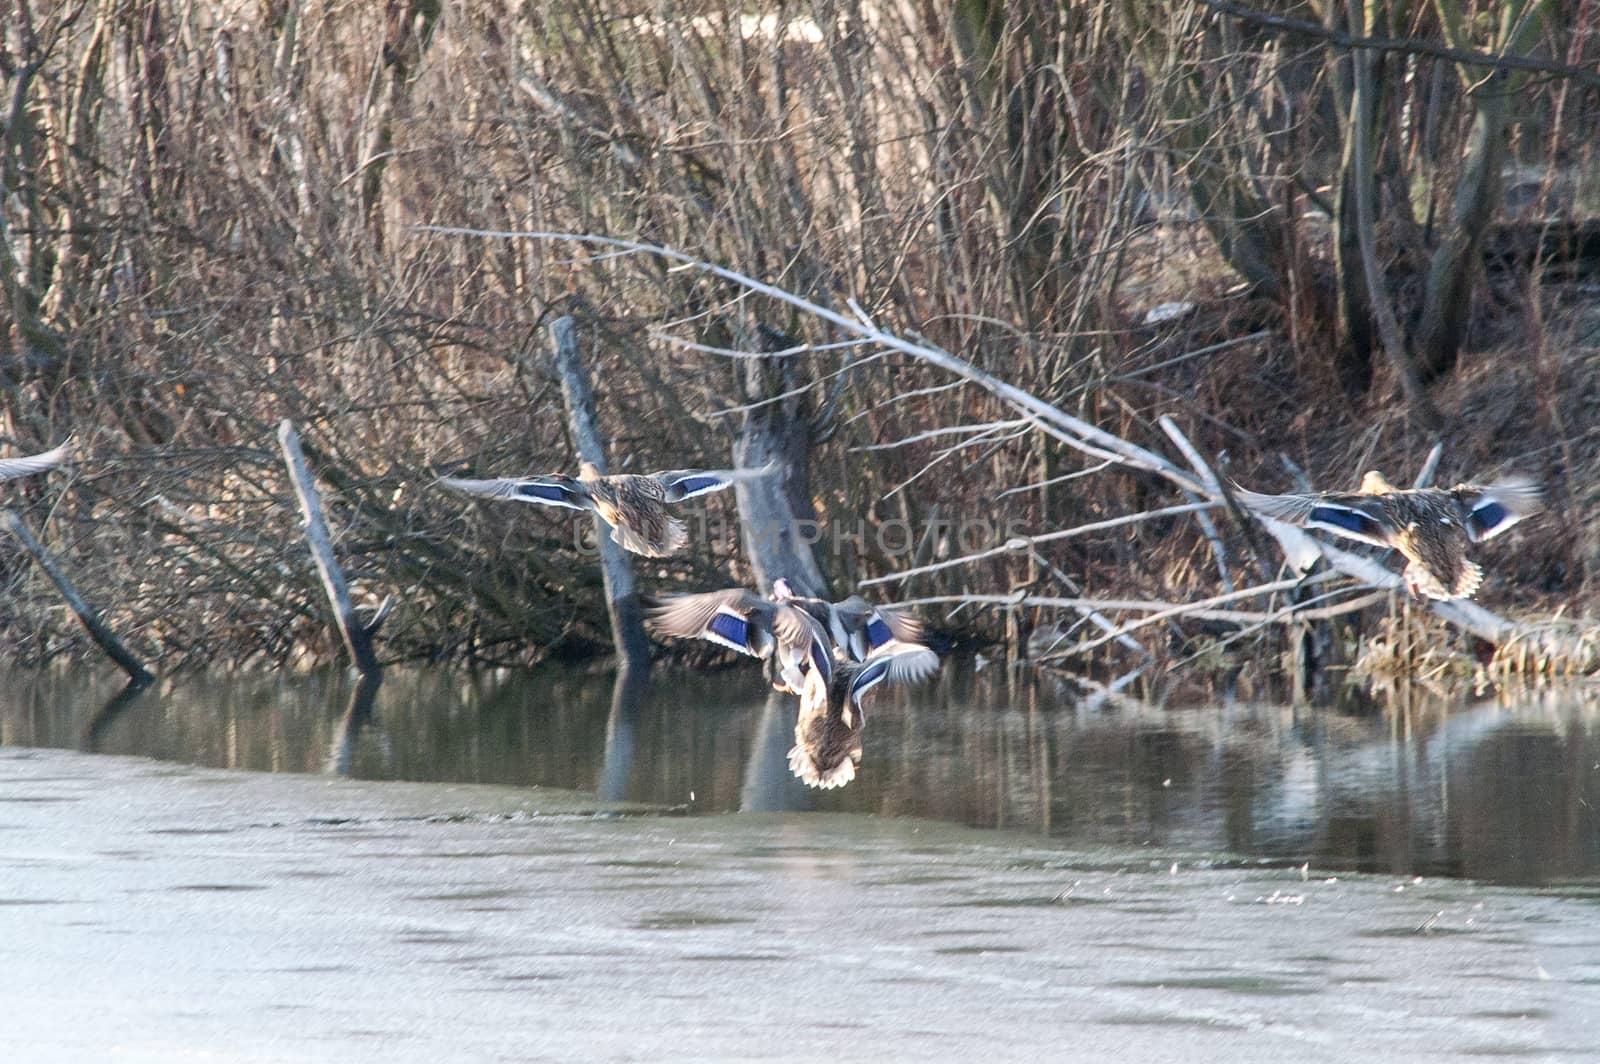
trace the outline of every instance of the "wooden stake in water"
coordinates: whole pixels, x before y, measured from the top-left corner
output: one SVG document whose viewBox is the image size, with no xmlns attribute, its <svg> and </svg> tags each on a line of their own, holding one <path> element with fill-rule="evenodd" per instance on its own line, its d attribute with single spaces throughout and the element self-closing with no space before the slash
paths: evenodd
<svg viewBox="0 0 1600 1064">
<path fill-rule="evenodd" d="M 129 677 L 131 686 L 141 688 L 152 682 L 154 677 L 104 622 L 100 614 L 83 599 L 55 557 L 38 540 L 16 512 L 7 509 L 3 516 L 6 526 L 45 572 L 93 639 Z"/>
<path fill-rule="evenodd" d="M 280 424 L 278 435 L 290 477 L 300 505 L 307 541 L 333 611 L 336 626 L 358 671 L 364 676 L 380 674 L 381 670 L 373 648 L 374 637 L 392 608 L 392 597 L 386 599 L 370 622 L 362 623 L 356 616 L 344 576 L 336 561 L 318 490 L 306 463 L 297 432 L 291 420 L 285 419 Z"/>
</svg>

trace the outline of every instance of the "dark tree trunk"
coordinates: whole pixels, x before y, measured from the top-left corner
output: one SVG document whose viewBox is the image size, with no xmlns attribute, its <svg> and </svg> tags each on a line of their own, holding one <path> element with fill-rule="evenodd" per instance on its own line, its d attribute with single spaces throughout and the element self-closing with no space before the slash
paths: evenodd
<svg viewBox="0 0 1600 1064">
<path fill-rule="evenodd" d="M 827 595 L 827 583 L 811 546 L 822 534 L 810 499 L 809 478 L 811 427 L 804 413 L 803 395 L 794 395 L 747 410 L 734 446 L 735 468 L 758 468 L 775 461 L 781 469 L 772 476 L 739 482 L 735 485 L 744 546 L 758 585 L 766 591 L 777 578 L 786 578 L 803 595 Z M 749 359 L 743 363 L 743 381 L 746 403 L 763 402 L 797 387 L 792 358 Z"/>
</svg>

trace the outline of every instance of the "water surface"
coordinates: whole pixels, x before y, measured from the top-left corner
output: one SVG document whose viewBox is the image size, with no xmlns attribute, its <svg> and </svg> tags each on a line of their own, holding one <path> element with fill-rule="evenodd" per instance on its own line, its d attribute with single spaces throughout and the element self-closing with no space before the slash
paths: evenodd
<svg viewBox="0 0 1600 1064">
<path fill-rule="evenodd" d="M 351 711 L 353 684 L 342 676 L 182 676 L 120 703 L 114 681 L 76 671 L 0 676 L 0 743 L 143 755 L 206 766 L 386 779 L 539 785 L 597 792 L 606 798 L 663 804 L 691 813 L 810 809 L 912 816 L 1047 835 L 1074 845 L 1153 846 L 1182 859 L 1307 864 L 1312 869 L 1454 876 L 1514 884 L 1600 884 L 1600 696 L 1583 689 L 1437 701 L 1362 712 L 1239 702 L 1172 708 L 1125 699 L 1086 699 L 1059 681 L 953 663 L 934 685 L 878 698 L 867 725 L 865 762 L 856 781 L 838 792 L 808 792 L 788 776 L 783 755 L 792 740 L 794 701 L 768 694 L 754 669 L 701 675 L 667 668 L 623 684 L 611 674 L 549 669 L 528 673 L 390 672 L 369 712 Z"/>
</svg>

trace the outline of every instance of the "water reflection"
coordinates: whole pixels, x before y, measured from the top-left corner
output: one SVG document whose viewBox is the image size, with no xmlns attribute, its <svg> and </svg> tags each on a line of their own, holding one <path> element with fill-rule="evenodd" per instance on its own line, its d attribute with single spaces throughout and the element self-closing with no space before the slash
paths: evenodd
<svg viewBox="0 0 1600 1064">
<path fill-rule="evenodd" d="M 1152 844 L 1205 856 L 1223 851 L 1332 869 L 1466 876 L 1517 884 L 1600 878 L 1600 700 L 1587 691 L 1543 692 L 1473 703 L 1435 702 L 1367 713 L 1240 702 L 1189 708 L 1161 708 L 1118 697 L 1081 701 L 1063 686 L 1005 670 L 953 667 L 927 688 L 880 697 L 868 725 L 867 756 L 857 781 L 837 792 L 807 791 L 788 775 L 784 755 L 792 741 L 794 702 L 771 694 L 752 669 L 706 676 L 667 670 L 648 674 L 391 672 L 378 690 L 364 692 L 345 676 L 180 678 L 132 696 L 79 672 L 0 676 L 0 743 L 83 748 L 258 770 L 347 773 L 363 777 L 550 785 L 710 812 L 812 808 L 918 816 L 1048 833 L 1080 843 Z"/>
</svg>

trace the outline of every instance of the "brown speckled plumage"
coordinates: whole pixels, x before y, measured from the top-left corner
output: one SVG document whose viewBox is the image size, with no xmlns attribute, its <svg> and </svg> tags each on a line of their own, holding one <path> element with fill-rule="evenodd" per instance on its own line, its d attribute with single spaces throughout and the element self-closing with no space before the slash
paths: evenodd
<svg viewBox="0 0 1600 1064">
<path fill-rule="evenodd" d="M 612 539 L 628 551 L 650 557 L 670 556 L 687 544 L 688 536 L 684 523 L 668 511 L 669 506 L 697 496 L 725 489 L 739 481 L 771 475 L 777 468 L 774 464 L 752 470 L 675 470 L 644 474 L 603 474 L 592 464 L 584 462 L 577 478 L 562 475 L 476 480 L 445 477 L 440 482 L 450 488 L 490 497 L 594 511 L 612 528 Z"/>
<path fill-rule="evenodd" d="M 795 729 L 795 744 L 787 754 L 791 771 L 809 786 L 825 789 L 840 787 L 853 780 L 862 758 L 863 702 L 878 683 L 916 683 L 933 675 L 940 665 L 936 654 L 923 645 L 890 642 L 875 650 L 862 662 L 833 661 L 827 674 L 815 669 L 807 673 Z"/>
<path fill-rule="evenodd" d="M 1379 472 L 1367 472 L 1357 493 L 1339 493 L 1264 495 L 1240 490 L 1239 502 L 1258 514 L 1284 522 L 1328 531 L 1347 538 L 1396 549 L 1409 561 L 1403 575 L 1408 589 L 1417 596 L 1446 600 L 1472 597 L 1482 583 L 1482 567 L 1467 558 L 1469 545 L 1491 538 L 1541 509 L 1539 486 L 1527 479 L 1506 479 L 1487 485 L 1461 484 L 1451 488 L 1399 489 L 1387 481 Z"/>
</svg>

